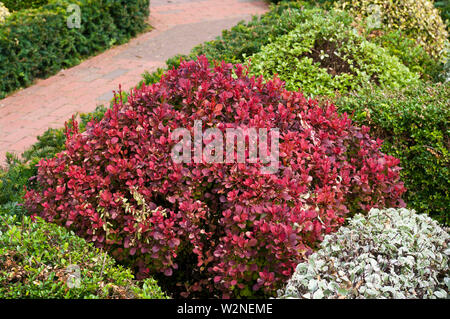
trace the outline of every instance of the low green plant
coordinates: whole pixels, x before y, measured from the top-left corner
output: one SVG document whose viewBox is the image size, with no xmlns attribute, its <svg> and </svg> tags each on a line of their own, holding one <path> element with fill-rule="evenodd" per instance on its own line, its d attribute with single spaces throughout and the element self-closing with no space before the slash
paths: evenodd
<svg viewBox="0 0 450 319">
<path fill-rule="evenodd" d="M 350 299 L 381 298 L 409 299 L 416 298 L 449 298 L 450 276 L 448 270 L 450 258 L 450 236 L 435 221 L 424 215 L 419 215 L 409 209 L 372 209 L 368 216 L 358 215 L 353 218 L 346 227 L 341 227 L 337 233 L 326 235 L 320 250 L 312 254 L 306 263 L 300 263 L 285 289 L 279 291 L 279 298 Z"/>
<path fill-rule="evenodd" d="M 144 74 L 142 74 L 143 79 L 141 80 L 137 86 L 137 88 L 141 88 L 144 83 L 147 85 L 153 84 L 159 82 L 162 76 L 165 71 L 163 68 L 158 68 L 157 70 L 151 73 L 147 71 L 146 70 Z"/>
<path fill-rule="evenodd" d="M 30 182 L 29 179 L 37 174 L 37 168 L 35 167 L 39 160 L 37 159 L 27 162 L 20 160 L 15 156 L 11 154 L 7 154 L 6 161 L 6 168 L 0 171 L 0 206 L 9 203 L 18 203 L 22 202 L 22 198 L 25 193 L 25 186 L 30 186 Z"/>
<path fill-rule="evenodd" d="M 152 278 L 137 283 L 129 270 L 115 264 L 112 258 L 65 229 L 54 224 L 50 224 L 37 217 L 34 222 L 31 217 L 23 216 L 19 217 L 14 214 L 6 214 L 3 206 L 0 210 L 0 298 L 64 298 L 68 299 L 79 298 L 150 298 L 159 299 L 167 297 Z"/>
<path fill-rule="evenodd" d="M 358 89 L 370 83 L 382 86 L 401 87 L 418 82 L 418 75 L 412 72 L 395 57 L 390 55 L 382 48 L 373 43 L 369 42 L 353 28 L 353 18 L 348 14 L 342 11 L 325 11 L 319 8 L 301 10 L 302 21 L 293 31 L 278 38 L 273 42 L 263 47 L 260 52 L 253 55 L 249 63 L 251 73 L 269 78 L 276 74 L 286 83 L 286 87 L 290 90 L 296 90 L 300 89 L 307 95 L 327 95 L 332 96 L 337 92 L 345 92 Z"/>
<path fill-rule="evenodd" d="M 400 89 L 388 89 L 380 90 L 374 87 L 368 87 L 363 90 L 339 97 L 334 101 L 340 111 L 353 114 L 352 119 L 360 125 L 366 125 L 370 127 L 373 135 L 384 140 L 382 148 L 384 152 L 400 159 L 400 165 L 403 169 L 400 173 L 407 189 L 404 197 L 408 206 L 429 215 L 444 224 L 449 225 L 450 221 L 448 210 L 450 206 L 450 83 L 442 84 L 422 84 Z"/>
</svg>

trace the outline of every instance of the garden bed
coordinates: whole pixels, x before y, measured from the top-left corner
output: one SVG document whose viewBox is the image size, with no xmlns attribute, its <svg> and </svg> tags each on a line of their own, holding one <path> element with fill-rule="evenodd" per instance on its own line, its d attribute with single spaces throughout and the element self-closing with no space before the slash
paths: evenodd
<svg viewBox="0 0 450 319">
<path fill-rule="evenodd" d="M 449 159 L 449 104 L 450 83 L 443 77 L 445 55 L 434 57 L 440 51 L 429 42 L 426 49 L 407 37 L 408 25 L 393 34 L 386 29 L 368 30 L 365 24 L 357 24 L 349 14 L 331 10 L 330 0 L 322 7 L 300 2 L 282 2 L 265 15 L 224 31 L 221 37 L 198 46 L 187 56 L 177 56 L 167 61 L 168 69 L 145 74 L 143 80 L 130 92 L 120 92 L 111 103 L 111 108 L 100 107 L 93 113 L 82 115 L 80 126 L 71 119 L 64 129 L 50 129 L 25 153 L 23 161 L 9 157 L 10 166 L 0 174 L 0 210 L 12 215 L 37 214 L 47 221 L 67 228 L 106 251 L 140 278 L 157 278 L 161 287 L 173 297 L 262 297 L 277 296 L 303 298 L 447 298 L 450 285 L 448 275 L 448 235 L 450 186 Z M 244 165 L 176 164 L 171 162 L 168 151 L 174 142 L 171 138 L 172 129 L 186 126 L 191 129 L 193 120 L 206 120 L 205 129 L 227 123 L 235 126 L 280 127 L 283 135 L 280 172 L 269 177 L 259 174 L 255 162 Z M 297 65 L 306 59 L 313 64 L 309 66 L 334 81 L 338 75 L 357 76 L 364 80 L 335 88 L 309 71 L 299 77 Z M 318 89 L 301 94 L 302 87 Z M 263 73 L 265 77 L 251 78 L 253 73 Z M 309 99 L 310 92 L 324 94 Z M 348 53 L 336 56 L 343 46 Z M 435 10 L 432 18 L 442 23 Z M 317 270 L 321 272 L 321 280 L 315 280 Z M 276 74 L 287 82 L 290 92 Z M 370 256 L 368 265 L 360 266 Z M 161 292 L 154 285 L 155 296 Z M 9 221 L 14 228 L 18 221 Z"/>
</svg>

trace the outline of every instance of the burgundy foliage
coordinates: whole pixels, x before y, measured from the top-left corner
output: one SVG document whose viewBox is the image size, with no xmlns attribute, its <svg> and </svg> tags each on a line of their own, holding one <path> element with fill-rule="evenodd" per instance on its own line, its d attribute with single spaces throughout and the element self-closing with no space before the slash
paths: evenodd
<svg viewBox="0 0 450 319">
<path fill-rule="evenodd" d="M 168 71 L 159 83 L 133 91 L 127 103 L 118 102 L 99 123 L 91 122 L 85 133 L 78 133 L 76 126 L 67 132 L 67 150 L 50 159 L 40 160 L 38 178 L 39 191 L 29 190 L 26 196 L 28 209 L 48 221 L 63 225 L 90 241 L 112 253 L 118 260 L 136 268 L 140 277 L 164 273 L 176 296 L 209 297 L 272 296 L 292 274 L 296 265 L 307 257 L 327 233 L 335 231 L 349 214 L 365 211 L 372 207 L 402 207 L 401 195 L 405 190 L 399 179 L 398 160 L 379 151 L 381 141 L 372 140 L 366 127 L 357 128 L 346 115 L 340 116 L 333 105 L 319 105 L 315 100 L 307 99 L 299 92 L 288 92 L 278 78 L 265 82 L 260 78 L 249 78 L 241 65 L 222 64 L 210 69 L 206 57 L 199 57 L 197 61 L 183 62 L 179 68 Z M 194 120 L 202 120 L 204 130 L 210 127 L 237 127 L 276 128 L 280 129 L 280 168 L 276 174 L 260 174 L 260 163 L 230 164 L 186 163 L 178 165 L 171 160 L 171 149 L 178 141 L 170 137 L 174 129 L 182 127 L 193 131 Z"/>
</svg>

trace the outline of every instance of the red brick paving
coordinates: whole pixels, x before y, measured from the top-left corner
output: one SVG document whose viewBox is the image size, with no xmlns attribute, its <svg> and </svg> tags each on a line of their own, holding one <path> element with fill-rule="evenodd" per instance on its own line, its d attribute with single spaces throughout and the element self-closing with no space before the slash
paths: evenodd
<svg viewBox="0 0 450 319">
<path fill-rule="evenodd" d="M 121 84 L 123 90 L 128 90 L 139 82 L 144 71 L 153 71 L 157 68 L 164 66 L 167 59 L 179 53 L 186 54 L 197 44 L 214 39 L 224 29 L 228 29 L 241 20 L 248 20 L 253 14 L 261 14 L 267 11 L 269 5 L 261 0 L 151 0 L 151 12 L 149 21 L 154 30 L 134 38 L 127 44 L 111 49 L 72 68 L 62 71 L 46 80 L 38 80 L 35 85 L 20 91 L 0 101 L 0 164 L 4 162 L 6 152 L 20 154 L 27 148 L 36 142 L 36 137 L 42 134 L 50 127 L 62 127 L 72 114 L 90 112 L 99 104 L 108 104 L 114 90 Z"/>
</svg>

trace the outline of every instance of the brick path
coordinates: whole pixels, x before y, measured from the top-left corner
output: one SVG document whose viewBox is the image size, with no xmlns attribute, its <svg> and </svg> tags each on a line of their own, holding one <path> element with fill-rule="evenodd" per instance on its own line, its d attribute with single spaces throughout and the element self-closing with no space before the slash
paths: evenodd
<svg viewBox="0 0 450 319">
<path fill-rule="evenodd" d="M 268 5 L 261 0 L 151 0 L 150 23 L 154 30 L 134 38 L 127 44 L 111 49 L 72 68 L 62 71 L 46 80 L 38 80 L 35 85 L 20 91 L 0 101 L 0 164 L 4 163 L 6 151 L 19 154 L 36 142 L 36 138 L 50 127 L 59 128 L 75 113 L 83 113 L 93 111 L 98 104 L 107 104 L 113 96 L 113 92 L 121 84 L 123 90 L 128 90 L 140 81 L 145 70 L 152 71 L 165 65 L 167 59 L 177 54 L 187 54 L 195 45 L 212 39 L 221 34 L 221 30 L 230 28 L 241 20 L 248 20 L 253 14 L 261 14 L 267 11 Z"/>
</svg>

